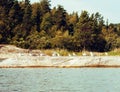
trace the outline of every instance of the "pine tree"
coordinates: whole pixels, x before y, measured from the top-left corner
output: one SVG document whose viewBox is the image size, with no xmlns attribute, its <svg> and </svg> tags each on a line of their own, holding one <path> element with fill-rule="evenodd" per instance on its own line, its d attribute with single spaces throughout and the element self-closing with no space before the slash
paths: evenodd
<svg viewBox="0 0 120 92">
<path fill-rule="evenodd" d="M 90 20 L 89 15 L 87 11 L 82 11 L 82 12 L 79 19 L 78 23 L 77 23 L 75 28 L 76 32 L 75 30 L 75 35 L 74 35 L 78 42 L 75 43 L 80 44 L 81 47 L 80 48 L 82 47 L 83 50 L 84 48 L 88 50 L 90 50 L 90 45 L 92 44 L 91 40 L 92 42 L 91 36 L 92 32 L 92 28 L 90 24 Z"/>
<path fill-rule="evenodd" d="M 50 12 L 51 8 L 50 10 L 50 1 L 48 0 L 43 0 L 40 2 L 41 12 L 42 16 L 46 13 Z"/>
<path fill-rule="evenodd" d="M 49 12 L 45 14 L 42 20 L 41 25 L 41 30 L 43 30 L 47 32 L 49 34 L 50 34 L 49 31 L 52 26 L 52 22 L 51 15 Z"/>
<path fill-rule="evenodd" d="M 9 19 L 9 16 L 8 15 L 10 10 L 14 3 L 14 0 L 0 0 L 0 30 L 1 38 L 0 42 L 3 43 L 9 43 L 11 35 L 10 36 L 11 31 L 10 33 Z"/>
<path fill-rule="evenodd" d="M 23 14 L 20 6 L 19 5 L 18 1 L 15 1 L 9 12 L 9 18 L 8 16 L 9 21 L 9 25 L 10 29 L 12 32 L 11 36 L 13 36 L 13 34 L 15 34 L 13 31 L 16 26 L 22 22 L 22 20 Z"/>
<path fill-rule="evenodd" d="M 28 34 L 29 36 L 29 34 L 31 30 L 31 26 L 32 22 L 31 19 L 32 11 L 31 7 L 30 2 L 29 0 L 25 0 L 25 2 L 24 7 L 25 5 L 23 18 L 22 27 L 24 29 L 21 29 L 25 32 L 23 32 L 23 36 L 26 37 Z"/>
<path fill-rule="evenodd" d="M 40 32 L 40 25 L 42 20 L 42 16 L 40 7 L 40 3 L 36 3 L 32 4 L 32 18 L 33 26 L 35 26 L 36 31 Z"/>
<path fill-rule="evenodd" d="M 59 29 L 63 31 L 67 29 L 66 16 L 66 12 L 63 7 L 59 5 L 53 16 L 53 22 L 55 26 L 56 24 L 57 28 L 58 29 Z"/>
</svg>

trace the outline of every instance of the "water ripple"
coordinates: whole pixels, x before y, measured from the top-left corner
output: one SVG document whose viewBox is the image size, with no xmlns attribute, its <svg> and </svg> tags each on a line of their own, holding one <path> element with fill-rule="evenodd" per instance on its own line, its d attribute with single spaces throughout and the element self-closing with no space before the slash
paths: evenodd
<svg viewBox="0 0 120 92">
<path fill-rule="evenodd" d="M 82 68 L 74 69 L 58 68 L 46 68 L 42 69 L 42 68 L 33 69 L 29 69 L 25 68 L 27 69 L 0 69 L 0 92 L 97 92 L 119 92 L 120 88 L 120 77 L 119 79 L 120 73 L 120 69 L 116 68 L 115 69 L 107 68 L 109 69 L 101 68 L 100 69 L 94 68 L 95 69 L 89 68 Z M 103 89 L 105 90 L 102 90 Z"/>
</svg>

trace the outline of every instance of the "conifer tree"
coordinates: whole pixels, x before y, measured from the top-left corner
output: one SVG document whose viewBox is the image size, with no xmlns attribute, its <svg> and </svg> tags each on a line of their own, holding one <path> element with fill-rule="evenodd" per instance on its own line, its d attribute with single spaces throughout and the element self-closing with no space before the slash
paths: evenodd
<svg viewBox="0 0 120 92">
<path fill-rule="evenodd" d="M 57 28 L 58 29 L 59 29 L 63 31 L 66 30 L 67 26 L 66 19 L 66 12 L 63 7 L 59 5 L 53 16 L 53 22 L 55 26 L 56 24 Z"/>
<path fill-rule="evenodd" d="M 43 0 L 40 2 L 41 12 L 43 16 L 46 12 L 47 13 L 50 12 L 51 8 L 50 10 L 50 1 L 48 0 Z"/>
<path fill-rule="evenodd" d="M 24 10 L 24 12 L 22 25 L 23 30 L 22 28 L 23 32 L 24 30 L 23 35 L 24 37 L 28 35 L 29 35 L 29 34 L 31 30 L 31 25 L 32 23 L 31 18 L 32 12 L 31 5 L 29 0 L 25 0 L 24 7 L 25 5 Z"/>
<path fill-rule="evenodd" d="M 32 4 L 32 18 L 33 26 L 35 26 L 36 31 L 40 32 L 40 26 L 42 19 L 41 11 L 40 7 L 40 3 L 36 3 Z"/>
</svg>

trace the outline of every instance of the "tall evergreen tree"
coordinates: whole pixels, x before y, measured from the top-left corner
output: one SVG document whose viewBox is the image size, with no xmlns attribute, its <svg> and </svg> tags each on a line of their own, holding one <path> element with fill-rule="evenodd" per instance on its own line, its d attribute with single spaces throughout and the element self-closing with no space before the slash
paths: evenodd
<svg viewBox="0 0 120 92">
<path fill-rule="evenodd" d="M 42 15 L 43 15 L 48 12 L 50 12 L 51 8 L 50 10 L 50 1 L 48 0 L 42 0 L 40 3 L 41 11 Z"/>
<path fill-rule="evenodd" d="M 9 43 L 10 37 L 11 36 L 10 33 L 9 20 L 8 16 L 9 17 L 8 15 L 10 10 L 14 3 L 14 0 L 0 0 L 0 23 L 1 21 L 0 28 L 0 33 L 2 38 L 1 39 L 1 43 Z"/>
<path fill-rule="evenodd" d="M 15 27 L 19 24 L 21 24 L 23 15 L 21 8 L 19 5 L 18 1 L 15 1 L 9 12 L 9 18 L 8 16 L 9 20 L 9 25 L 11 33 L 11 36 L 15 35 L 15 33 L 13 31 Z"/>
<path fill-rule="evenodd" d="M 87 11 L 82 11 L 81 15 L 80 16 L 79 21 L 76 25 L 76 26 L 75 30 L 76 28 L 75 36 L 77 40 L 78 38 L 78 41 L 82 48 L 84 48 L 88 50 L 90 50 L 90 45 L 92 44 L 91 40 L 92 42 L 91 36 L 92 32 L 92 28 L 90 24 L 90 20 L 89 15 Z"/>
<path fill-rule="evenodd" d="M 66 19 L 66 13 L 65 9 L 61 6 L 59 5 L 53 16 L 53 22 L 55 26 L 56 24 L 57 28 L 58 29 L 59 29 L 63 31 L 66 30 L 67 26 Z"/>
<path fill-rule="evenodd" d="M 43 19 L 41 23 L 41 30 L 43 30 L 47 32 L 49 34 L 50 34 L 49 30 L 51 29 L 52 25 L 52 21 L 51 14 L 49 12 L 47 13 L 43 16 Z"/>
<path fill-rule="evenodd" d="M 32 23 L 31 18 L 32 12 L 31 5 L 29 0 L 25 0 L 24 7 L 25 5 L 24 10 L 24 12 L 22 25 L 23 30 L 22 28 L 23 32 L 24 30 L 23 35 L 24 37 L 28 35 L 29 35 L 29 34 L 31 30 L 31 25 Z"/>
<path fill-rule="evenodd" d="M 78 18 L 78 13 L 74 13 L 72 14 L 67 16 L 67 23 L 70 36 L 71 35 L 75 34 L 74 33 L 74 30 L 75 26 L 77 23 L 79 19 Z"/>
<path fill-rule="evenodd" d="M 42 19 L 41 11 L 40 7 L 40 3 L 35 3 L 33 4 L 32 5 L 32 18 L 33 26 L 35 26 L 35 28 L 39 33 L 40 31 L 40 26 Z"/>
</svg>

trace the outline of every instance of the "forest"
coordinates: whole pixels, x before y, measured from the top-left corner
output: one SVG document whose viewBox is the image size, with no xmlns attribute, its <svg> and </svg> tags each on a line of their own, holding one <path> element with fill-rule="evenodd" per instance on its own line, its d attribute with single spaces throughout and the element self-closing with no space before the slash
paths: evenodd
<svg viewBox="0 0 120 92">
<path fill-rule="evenodd" d="M 15 0 L 0 0 L 0 44 L 9 44 L 16 45 L 16 46 L 28 49 L 57 49 L 55 48 L 64 49 L 69 51 L 73 51 L 77 52 L 85 50 L 90 51 L 104 52 L 113 50 L 117 48 L 120 48 L 120 24 L 118 23 L 119 24 L 108 23 L 108 20 L 104 20 L 104 17 L 98 12 L 90 14 L 88 11 L 84 10 L 79 14 L 76 12 L 71 13 L 71 14 L 66 11 L 63 6 L 59 5 L 51 9 L 50 0 L 41 0 L 40 2 L 34 3 L 30 3 L 30 0 L 25 0 L 21 1 Z"/>
</svg>

